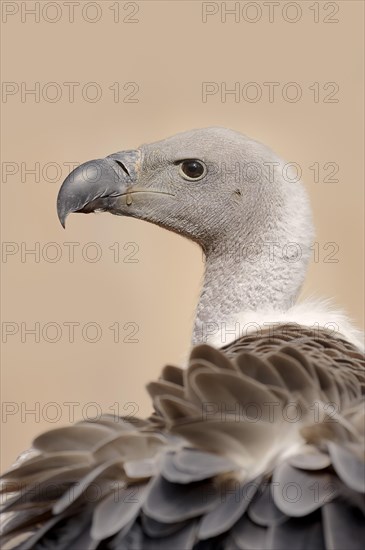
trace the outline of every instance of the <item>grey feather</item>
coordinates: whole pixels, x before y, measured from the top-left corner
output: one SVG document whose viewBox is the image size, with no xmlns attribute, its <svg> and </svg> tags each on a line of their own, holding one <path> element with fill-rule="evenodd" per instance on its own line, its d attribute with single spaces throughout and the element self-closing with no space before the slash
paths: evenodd
<svg viewBox="0 0 365 550">
<path fill-rule="evenodd" d="M 119 490 L 107 496 L 99 505 L 95 511 L 92 524 L 91 535 L 94 540 L 100 541 L 118 533 L 122 529 L 137 516 L 142 505 L 147 495 L 147 487 L 144 485 L 137 485 Z"/>
<path fill-rule="evenodd" d="M 281 523 L 287 519 L 287 515 L 277 508 L 273 498 L 271 485 L 268 483 L 259 489 L 261 490 L 255 495 L 255 497 L 248 509 L 248 515 L 251 520 L 258 525 L 263 526 L 269 526 Z"/>
<path fill-rule="evenodd" d="M 350 449 L 333 442 L 329 442 L 328 447 L 334 468 L 339 476 L 347 486 L 355 491 L 365 492 L 365 473 L 364 462 L 353 452 L 351 453 Z M 360 453 L 361 449 L 359 449 Z"/>
<path fill-rule="evenodd" d="M 309 516 L 307 520 L 289 519 L 283 523 L 273 525 L 268 533 L 267 546 L 271 550 L 325 550 L 326 546 L 323 538 L 322 527 L 319 518 L 312 518 Z"/>
<path fill-rule="evenodd" d="M 289 461 L 290 465 L 300 469 L 307 470 L 320 470 L 328 467 L 331 463 L 331 459 L 329 455 L 321 452 L 313 447 L 308 446 L 305 452 L 290 457 Z"/>
<path fill-rule="evenodd" d="M 326 543 L 326 549 L 331 550 L 360 550 L 364 547 L 365 533 L 365 525 L 363 517 L 356 508 L 353 508 L 344 502 L 338 501 L 326 503 L 322 510 L 324 535 Z"/>
<path fill-rule="evenodd" d="M 233 485 L 229 484 L 221 490 L 221 498 L 218 506 L 211 511 L 204 515 L 199 526 L 198 538 L 202 540 L 214 537 L 229 530 L 238 520 L 242 516 L 249 505 L 259 486 L 259 480 L 245 485 L 236 481 Z"/>
<path fill-rule="evenodd" d="M 174 523 L 183 521 L 187 519 L 196 517 L 213 509 L 219 503 L 219 494 L 217 489 L 212 482 L 205 482 L 198 485 L 192 484 L 187 485 L 171 483 L 160 476 L 154 480 L 146 500 L 143 506 L 143 510 L 146 515 L 158 521 L 166 523 Z"/>
<path fill-rule="evenodd" d="M 287 463 L 283 463 L 274 470 L 272 491 L 275 504 L 284 514 L 295 517 L 308 515 L 327 502 L 336 497 L 338 492 L 334 477 L 327 473 L 308 473 L 300 469 L 294 468 Z"/>
<path fill-rule="evenodd" d="M 266 541 L 267 533 L 267 529 L 258 525 L 254 523 L 247 517 L 243 517 L 232 529 L 232 536 L 235 542 L 240 550 L 260 550 L 267 548 Z"/>
</svg>

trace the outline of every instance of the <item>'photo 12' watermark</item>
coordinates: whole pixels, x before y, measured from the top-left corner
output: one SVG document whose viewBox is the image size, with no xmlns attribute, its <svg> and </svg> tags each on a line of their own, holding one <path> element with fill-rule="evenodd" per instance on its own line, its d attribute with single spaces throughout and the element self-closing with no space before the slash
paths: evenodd
<svg viewBox="0 0 365 550">
<path fill-rule="evenodd" d="M 73 241 L 59 243 L 54 241 L 46 242 L 35 241 L 31 242 L 21 241 L 3 241 L 1 247 L 1 261 L 5 264 L 17 262 L 22 264 L 31 263 L 39 264 L 42 263 L 71 263 L 69 264 L 79 263 L 96 264 L 105 260 L 114 262 L 112 263 L 137 264 L 140 262 L 140 246 L 135 242 L 116 242 L 108 244 L 94 242 L 86 242 L 82 243 Z"/>
<path fill-rule="evenodd" d="M 136 81 L 105 83 L 93 81 L 88 82 L 66 81 L 62 82 L 50 81 L 46 82 L 34 81 L 30 82 L 22 81 L 3 81 L 1 87 L 1 101 L 5 104 L 9 102 L 32 103 L 46 103 L 55 104 L 60 102 L 72 104 L 83 102 L 93 104 L 103 101 L 110 101 L 114 103 L 135 104 L 140 102 L 140 86 Z"/>
<path fill-rule="evenodd" d="M 296 183 L 305 178 L 306 183 L 321 183 L 330 184 L 339 183 L 339 177 L 340 167 L 338 163 L 332 160 L 319 161 L 315 160 L 305 164 L 294 161 L 281 163 L 276 161 L 253 162 L 239 163 L 241 162 L 230 163 L 224 162 L 218 163 L 214 169 L 210 168 L 209 172 L 220 177 L 223 182 L 229 179 L 233 180 L 237 183 L 249 181 L 257 184 L 264 177 L 271 183 L 275 183 L 278 177 L 288 183 Z M 22 183 L 30 184 L 37 183 L 48 183 L 60 185 L 65 178 L 82 163 L 75 161 L 58 162 L 54 160 L 44 161 L 26 161 L 4 160 L 1 164 L 1 183 L 8 185 Z M 102 176 L 99 165 L 93 164 L 94 177 L 93 181 Z M 90 166 L 85 172 L 86 178 L 90 170 Z M 160 158 L 163 163 L 164 159 Z"/>
<path fill-rule="evenodd" d="M 278 327 L 280 326 L 281 335 L 286 336 L 289 327 L 279 322 L 268 322 L 260 323 L 253 321 L 242 322 L 233 320 L 232 322 L 220 321 L 208 321 L 200 323 L 199 328 L 199 335 L 200 341 L 205 343 L 213 341 L 220 347 L 254 333 L 260 336 L 265 332 L 268 338 L 273 337 L 278 334 Z M 295 328 L 298 337 L 304 335 L 306 331 L 310 330 L 314 341 L 321 339 L 323 330 L 330 334 L 336 335 L 340 332 L 340 328 L 337 323 L 333 321 L 323 322 L 314 321 L 312 324 L 305 327 L 293 322 L 289 324 L 291 332 Z"/>
<path fill-rule="evenodd" d="M 94 422 L 107 415 L 110 421 L 119 422 L 122 416 L 125 422 L 133 422 L 139 411 L 139 407 L 137 403 L 130 401 L 123 403 L 117 401 L 106 405 L 93 401 L 86 402 L 70 401 L 51 401 L 43 402 L 37 401 L 29 402 L 3 401 L 1 405 L 1 422 L 6 423 L 17 421 L 23 424 L 26 423 L 44 423 L 55 424 L 60 422 L 64 422 L 72 424 L 78 421 L 89 421 Z"/>
<path fill-rule="evenodd" d="M 260 1 L 204 1 L 201 5 L 201 19 L 204 24 L 214 23 L 231 24 L 247 24 L 270 23 L 277 23 L 281 22 L 289 24 L 297 24 L 301 22 L 310 23 L 336 24 L 340 22 L 340 2 L 320 1 L 312 2 L 309 0 L 297 2 L 293 1 Z"/>
<path fill-rule="evenodd" d="M 301 83 L 293 81 L 284 82 L 274 81 L 249 81 L 245 82 L 237 81 L 233 81 L 229 82 L 225 81 L 205 81 L 201 83 L 201 98 L 203 103 L 213 102 L 228 103 L 273 103 L 281 102 L 293 104 L 303 101 L 310 101 L 314 103 L 337 104 L 340 100 L 340 87 L 338 83 L 334 81 Z"/>
<path fill-rule="evenodd" d="M 1 322 L 1 340 L 3 344 L 13 345 L 24 344 L 41 344 L 39 343 L 52 344 L 64 343 L 71 344 L 78 343 L 95 344 L 105 341 L 109 343 L 120 344 L 136 344 L 140 343 L 140 324 L 134 321 L 115 321 L 107 323 L 102 323 L 94 321 L 57 321 L 53 320 L 49 321 L 18 321 L 10 320 Z"/>
<path fill-rule="evenodd" d="M 48 24 L 53 25 L 59 23 L 84 23 L 93 25 L 105 22 L 112 22 L 118 24 L 137 24 L 140 22 L 141 10 L 141 2 L 116 0 L 112 1 L 105 0 L 101 1 L 89 1 L 85 0 L 75 1 L 71 0 L 63 1 L 49 1 L 45 0 L 39 1 L 33 1 L 29 0 L 23 1 L 1 1 L 1 19 L 3 24 L 15 22 L 19 22 L 23 24 Z"/>
</svg>

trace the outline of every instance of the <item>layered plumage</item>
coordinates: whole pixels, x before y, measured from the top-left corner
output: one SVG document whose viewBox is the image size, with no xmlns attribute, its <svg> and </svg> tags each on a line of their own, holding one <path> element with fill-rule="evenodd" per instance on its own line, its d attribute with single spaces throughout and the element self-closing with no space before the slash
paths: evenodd
<svg viewBox="0 0 365 550">
<path fill-rule="evenodd" d="M 84 422 L 47 432 L 34 440 L 32 454 L 4 474 L 2 481 L 6 519 L 3 531 L 5 548 L 29 549 L 122 550 L 209 550 L 356 550 L 362 548 L 364 533 L 364 402 L 365 370 L 359 335 L 345 317 L 335 316 L 336 322 L 325 328 L 331 320 L 317 305 L 293 306 L 305 272 L 312 235 L 308 202 L 302 184 L 289 188 L 279 171 L 273 180 L 267 166 L 283 166 L 270 150 L 235 132 L 217 128 L 197 130 L 85 165 L 64 182 L 58 201 L 58 213 L 63 224 L 68 213 L 101 210 L 144 219 L 178 232 L 200 243 L 206 255 L 206 274 L 195 322 L 193 342 L 214 341 L 220 351 L 204 343 L 193 347 L 186 369 L 167 365 L 158 380 L 147 385 L 156 412 L 146 420 L 105 416 L 94 422 Z M 259 182 L 229 176 L 222 166 L 230 162 L 256 162 L 262 171 Z M 227 245 L 254 243 L 255 255 L 232 256 Z M 225 346 L 227 326 L 241 321 L 240 335 Z M 280 253 L 266 256 L 257 247 L 277 241 Z M 298 258 L 291 256 L 286 245 L 294 240 L 302 252 Z M 99 178 L 90 178 L 90 169 L 100 171 Z"/>
<path fill-rule="evenodd" d="M 5 510 L 15 513 L 5 527 L 5 539 L 36 529 L 17 549 L 155 549 L 201 549 L 279 550 L 310 549 L 353 550 L 361 548 L 365 534 L 363 493 L 365 489 L 363 447 L 364 408 L 361 402 L 365 385 L 364 361 L 362 355 L 349 343 L 322 330 L 315 332 L 291 323 L 244 337 L 219 352 L 208 345 L 197 346 L 192 352 L 188 369 L 166 366 L 159 380 L 148 385 L 156 413 L 146 421 L 106 416 L 94 423 L 84 422 L 42 434 L 34 442 L 35 456 L 3 476 L 3 490 L 14 493 L 5 505 Z"/>
</svg>

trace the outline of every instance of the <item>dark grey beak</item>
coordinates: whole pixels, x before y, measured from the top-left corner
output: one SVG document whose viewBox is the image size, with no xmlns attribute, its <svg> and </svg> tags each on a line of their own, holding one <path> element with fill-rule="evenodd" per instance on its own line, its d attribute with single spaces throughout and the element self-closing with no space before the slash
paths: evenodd
<svg viewBox="0 0 365 550">
<path fill-rule="evenodd" d="M 136 183 L 140 157 L 140 150 L 126 151 L 113 154 L 105 158 L 86 162 L 72 171 L 62 184 L 57 199 L 57 209 L 59 220 L 64 228 L 66 218 L 70 213 L 77 212 L 88 213 L 96 211 L 116 211 L 117 198 L 128 193 L 129 188 Z"/>
</svg>

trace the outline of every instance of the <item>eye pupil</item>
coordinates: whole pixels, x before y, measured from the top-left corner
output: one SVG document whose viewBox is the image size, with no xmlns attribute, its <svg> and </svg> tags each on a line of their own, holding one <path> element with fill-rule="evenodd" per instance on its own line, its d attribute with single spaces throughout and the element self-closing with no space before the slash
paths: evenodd
<svg viewBox="0 0 365 550">
<path fill-rule="evenodd" d="M 181 165 L 181 168 L 183 172 L 188 178 L 195 179 L 199 178 L 204 174 L 205 170 L 205 169 L 204 165 L 200 162 L 196 160 L 186 160 L 188 161 L 184 161 Z"/>
</svg>

